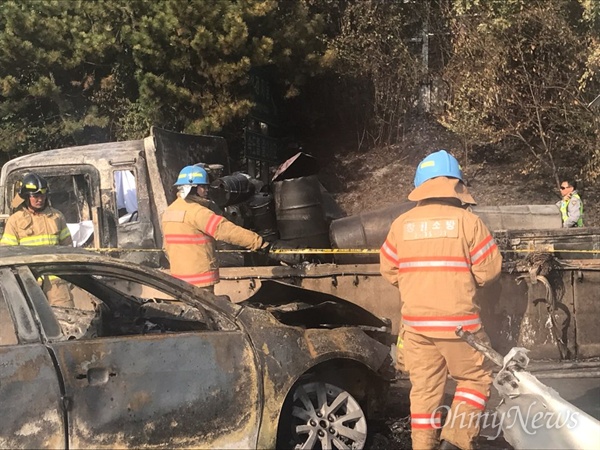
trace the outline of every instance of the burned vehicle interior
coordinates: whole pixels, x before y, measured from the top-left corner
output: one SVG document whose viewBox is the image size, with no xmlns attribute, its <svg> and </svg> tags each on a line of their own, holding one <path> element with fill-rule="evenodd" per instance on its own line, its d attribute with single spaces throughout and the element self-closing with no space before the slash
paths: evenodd
<svg viewBox="0 0 600 450">
<path fill-rule="evenodd" d="M 251 296 L 239 304 L 255 307 L 269 311 L 277 320 L 286 325 L 307 328 L 335 328 L 352 326 L 361 329 L 370 336 L 379 339 L 391 334 L 391 322 L 386 319 L 379 318 L 356 304 L 327 293 L 309 290 L 289 284 L 271 280 L 263 280 L 259 289 Z"/>
<path fill-rule="evenodd" d="M 184 302 L 174 293 L 148 283 L 97 270 L 93 266 L 79 267 L 53 265 L 48 267 L 36 266 L 29 269 L 20 268 L 21 277 L 29 280 L 29 294 L 38 298 L 36 309 L 45 311 L 49 317 L 45 321 L 56 322 L 57 333 L 50 333 L 49 339 L 60 340 L 87 339 L 107 337 L 142 335 L 162 333 L 179 333 L 208 330 L 231 329 L 232 325 L 219 315 L 198 304 L 192 306 Z M 282 324 L 303 328 L 321 328 L 358 327 L 369 335 L 379 340 L 389 335 L 390 324 L 384 319 L 380 319 L 357 305 L 329 294 L 308 290 L 280 282 L 265 280 L 251 298 L 239 304 L 268 311 Z M 50 274 L 69 283 L 75 304 L 75 308 L 56 306 L 50 307 L 38 280 Z"/>
<path fill-rule="evenodd" d="M 86 339 L 106 337 L 140 335 L 162 333 L 178 333 L 216 329 L 217 325 L 209 313 L 198 305 L 190 306 L 167 293 L 151 286 L 112 276 L 72 271 L 58 272 L 54 269 L 52 275 L 70 283 L 71 291 L 75 301 L 75 308 L 56 306 L 51 307 L 61 332 L 56 334 L 55 339 L 60 340 Z M 33 271 L 34 280 L 49 274 L 47 270 L 36 268 Z M 31 290 L 42 298 L 43 302 L 48 302 L 41 288 Z"/>
<path fill-rule="evenodd" d="M 92 238 L 93 230 L 94 207 L 100 204 L 99 175 L 94 168 L 86 166 L 78 166 L 71 169 L 63 169 L 64 173 L 57 169 L 45 169 L 42 174 L 50 186 L 50 205 L 62 212 L 69 226 L 76 247 L 92 247 L 94 243 Z M 114 219 L 114 226 L 123 227 L 139 221 L 139 216 L 137 194 L 137 178 L 134 168 L 115 169 L 112 173 L 113 181 L 112 192 L 114 196 L 108 204 L 111 210 L 109 216 Z M 20 187 L 20 180 L 26 171 L 17 171 L 9 175 L 8 184 L 11 188 L 7 199 L 8 203 L 18 194 Z"/>
<path fill-rule="evenodd" d="M 92 219 L 91 207 L 94 203 L 93 197 L 94 193 L 92 187 L 95 183 L 93 170 L 78 169 L 78 171 L 67 174 L 55 174 L 51 171 L 43 174 L 50 186 L 52 206 L 61 211 L 64 215 L 68 223 L 77 223 Z M 20 188 L 20 180 L 25 172 L 20 171 L 11 174 L 8 180 L 8 186 L 12 186 L 12 193 L 7 200 L 10 201 L 18 192 Z"/>
</svg>

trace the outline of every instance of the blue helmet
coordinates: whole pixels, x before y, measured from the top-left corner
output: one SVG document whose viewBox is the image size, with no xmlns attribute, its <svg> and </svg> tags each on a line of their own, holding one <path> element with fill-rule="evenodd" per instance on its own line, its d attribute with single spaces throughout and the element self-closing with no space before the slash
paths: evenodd
<svg viewBox="0 0 600 450">
<path fill-rule="evenodd" d="M 201 185 L 206 185 L 210 184 L 208 178 L 207 173 L 205 169 L 199 166 L 192 165 L 184 167 L 180 172 L 177 180 L 174 185 L 177 186 L 190 185 L 194 186 Z"/>
<path fill-rule="evenodd" d="M 425 182 L 433 178 L 443 176 L 455 178 L 463 181 L 463 174 L 459 164 L 455 157 L 444 150 L 440 150 L 429 155 L 420 162 L 415 173 L 414 183 L 415 187 L 418 187 Z"/>
</svg>

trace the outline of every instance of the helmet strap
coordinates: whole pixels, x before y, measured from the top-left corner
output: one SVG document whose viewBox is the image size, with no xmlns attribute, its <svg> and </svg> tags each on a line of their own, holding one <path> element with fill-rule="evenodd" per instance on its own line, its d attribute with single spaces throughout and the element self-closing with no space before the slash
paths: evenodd
<svg viewBox="0 0 600 450">
<path fill-rule="evenodd" d="M 48 205 L 48 199 L 46 198 L 42 206 L 43 207 L 38 208 L 33 206 L 31 202 L 31 197 L 28 197 L 26 201 L 26 205 L 29 210 L 35 213 L 38 213 L 45 209 Z"/>
<path fill-rule="evenodd" d="M 209 185 L 199 185 L 195 187 L 194 194 L 200 197 L 201 198 L 207 198 Z M 200 188 L 201 186 L 205 188 L 203 194 L 201 195 L 199 195 L 198 190 L 199 186 Z"/>
<path fill-rule="evenodd" d="M 182 186 L 178 186 L 178 193 L 181 198 L 184 199 L 189 195 L 192 190 L 192 188 L 195 186 L 189 185 L 180 185 Z"/>
</svg>

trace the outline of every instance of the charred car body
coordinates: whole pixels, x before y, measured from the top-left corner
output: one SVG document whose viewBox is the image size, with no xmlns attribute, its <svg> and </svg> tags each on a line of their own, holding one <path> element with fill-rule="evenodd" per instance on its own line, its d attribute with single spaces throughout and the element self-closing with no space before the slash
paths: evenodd
<svg viewBox="0 0 600 450">
<path fill-rule="evenodd" d="M 265 285 L 241 305 L 198 289 L 159 271 L 77 249 L 37 247 L 0 247 L 0 427 L 0 446 L 4 448 L 113 448 L 117 447 L 256 448 L 318 448 L 362 448 L 366 438 L 366 415 L 375 412 L 375 405 L 381 405 L 392 373 L 389 352 L 390 336 L 387 324 L 361 308 L 331 296 L 277 283 Z M 37 280 L 51 274 L 70 282 L 77 309 L 50 307 Z"/>
</svg>

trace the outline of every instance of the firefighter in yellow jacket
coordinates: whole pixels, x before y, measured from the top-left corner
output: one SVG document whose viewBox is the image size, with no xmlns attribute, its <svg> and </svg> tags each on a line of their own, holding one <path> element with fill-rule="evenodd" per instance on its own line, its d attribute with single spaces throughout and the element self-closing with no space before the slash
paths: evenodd
<svg viewBox="0 0 600 450">
<path fill-rule="evenodd" d="M 49 205 L 48 201 L 49 189 L 47 181 L 36 173 L 29 173 L 23 178 L 19 192 L 13 201 L 13 207 L 19 207 L 7 220 L 2 238 L 0 240 L 0 245 L 27 245 L 31 246 L 52 245 L 72 246 L 72 239 L 63 214 Z M 75 307 L 69 284 L 61 279 L 51 276 L 45 276 L 42 280 L 42 287 L 50 304 L 54 306 Z"/>
<path fill-rule="evenodd" d="M 171 275 L 197 286 L 212 289 L 215 284 L 219 282 L 219 273 L 216 255 L 216 240 L 223 241 L 250 249 L 268 252 L 269 244 L 260 235 L 236 225 L 209 209 L 208 191 L 209 183 L 206 172 L 201 166 L 186 166 L 181 171 L 175 184 L 178 189 L 178 198 L 167 208 L 162 217 L 162 226 L 164 237 L 164 244 L 170 263 Z"/>
<path fill-rule="evenodd" d="M 413 449 L 471 449 L 479 430 L 479 413 L 484 411 L 489 397 L 492 378 L 490 367 L 482 355 L 456 336 L 455 330 L 459 326 L 490 342 L 483 330 L 479 313 L 480 309 L 474 300 L 476 289 L 492 282 L 500 276 L 502 259 L 494 239 L 479 217 L 467 210 L 466 206 L 475 203 L 463 182 L 463 175 L 457 160 L 443 149 L 426 157 L 418 166 L 415 177 L 415 188 L 408 196 L 409 200 L 418 202 L 416 207 L 398 217 L 393 223 L 380 253 L 381 273 L 389 282 L 399 287 L 402 300 L 402 321 L 405 364 L 411 381 L 410 402 Z M 441 422 L 442 402 L 448 373 L 458 384 L 443 428 Z"/>
</svg>

